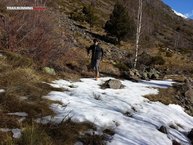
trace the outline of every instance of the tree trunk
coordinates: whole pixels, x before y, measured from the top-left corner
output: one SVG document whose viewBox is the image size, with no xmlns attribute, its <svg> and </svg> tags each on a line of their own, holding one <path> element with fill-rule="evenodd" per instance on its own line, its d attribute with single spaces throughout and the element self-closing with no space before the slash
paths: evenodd
<svg viewBox="0 0 193 145">
<path fill-rule="evenodd" d="M 138 59 L 139 46 L 141 31 L 142 26 L 142 22 L 143 8 L 143 0 L 139 0 L 138 14 L 137 21 L 137 25 L 136 40 L 135 53 L 134 68 L 136 68 Z"/>
</svg>

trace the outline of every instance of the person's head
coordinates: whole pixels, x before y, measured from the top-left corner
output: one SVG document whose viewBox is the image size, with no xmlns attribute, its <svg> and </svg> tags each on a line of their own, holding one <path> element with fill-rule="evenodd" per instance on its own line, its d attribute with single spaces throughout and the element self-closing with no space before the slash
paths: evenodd
<svg viewBox="0 0 193 145">
<path fill-rule="evenodd" d="M 93 42 L 95 45 L 98 45 L 99 41 L 96 39 L 94 39 Z"/>
</svg>

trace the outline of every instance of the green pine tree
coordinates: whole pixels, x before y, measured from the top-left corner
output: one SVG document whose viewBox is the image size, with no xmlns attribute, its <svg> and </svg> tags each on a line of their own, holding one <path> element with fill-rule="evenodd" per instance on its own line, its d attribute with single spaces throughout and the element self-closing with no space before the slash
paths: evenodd
<svg viewBox="0 0 193 145">
<path fill-rule="evenodd" d="M 91 4 L 87 6 L 84 6 L 83 11 L 83 12 L 85 16 L 85 20 L 90 26 L 91 29 L 97 22 L 98 20 L 98 18 L 95 14 L 95 9 L 93 5 Z"/>
<path fill-rule="evenodd" d="M 119 2 L 117 2 L 114 7 L 114 9 L 110 17 L 110 20 L 107 21 L 105 25 L 105 31 L 109 34 L 118 38 L 118 42 L 125 39 L 126 38 L 130 38 L 134 35 L 135 29 L 134 19 L 133 21 L 131 18 L 132 17 L 129 17 L 127 9 Z"/>
</svg>

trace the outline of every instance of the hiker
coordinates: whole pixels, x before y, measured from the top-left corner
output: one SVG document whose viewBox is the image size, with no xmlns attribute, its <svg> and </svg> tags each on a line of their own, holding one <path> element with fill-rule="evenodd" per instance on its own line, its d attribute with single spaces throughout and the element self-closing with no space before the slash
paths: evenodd
<svg viewBox="0 0 193 145">
<path fill-rule="evenodd" d="M 99 45 L 99 41 L 96 39 L 94 39 L 93 42 L 94 44 L 90 46 L 87 50 L 88 55 L 90 54 L 90 50 L 92 51 L 91 62 L 91 69 L 95 70 L 95 76 L 97 81 L 99 77 L 99 68 L 100 62 L 103 58 L 103 50 Z"/>
</svg>

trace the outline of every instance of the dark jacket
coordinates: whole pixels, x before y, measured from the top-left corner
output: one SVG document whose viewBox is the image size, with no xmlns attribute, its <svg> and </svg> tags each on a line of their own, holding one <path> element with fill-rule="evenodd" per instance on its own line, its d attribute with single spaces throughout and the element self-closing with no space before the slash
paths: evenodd
<svg viewBox="0 0 193 145">
<path fill-rule="evenodd" d="M 87 50 L 88 55 L 90 53 L 90 49 L 92 51 L 92 55 L 91 60 L 93 60 L 102 59 L 103 57 L 103 53 L 104 55 L 103 49 L 98 45 L 91 45 Z"/>
</svg>

